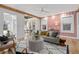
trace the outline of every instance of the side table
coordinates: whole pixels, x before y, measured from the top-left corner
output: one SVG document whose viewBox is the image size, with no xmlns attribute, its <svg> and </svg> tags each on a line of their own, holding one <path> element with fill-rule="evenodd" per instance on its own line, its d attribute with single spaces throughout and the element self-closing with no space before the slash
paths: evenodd
<svg viewBox="0 0 79 59">
<path fill-rule="evenodd" d="M 67 46 L 65 44 L 66 40 L 64 39 L 60 39 L 59 41 L 61 46 Z"/>
</svg>

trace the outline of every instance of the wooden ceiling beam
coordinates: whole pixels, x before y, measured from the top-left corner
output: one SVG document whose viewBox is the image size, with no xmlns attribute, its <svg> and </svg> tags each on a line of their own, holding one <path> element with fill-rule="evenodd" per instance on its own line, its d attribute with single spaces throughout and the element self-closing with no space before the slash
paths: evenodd
<svg viewBox="0 0 79 59">
<path fill-rule="evenodd" d="M 2 8 L 10 10 L 16 12 L 27 15 L 34 17 L 41 19 L 41 17 L 36 16 L 26 12 L 22 11 L 18 9 L 7 6 L 3 4 L 0 4 L 0 8 Z"/>
</svg>

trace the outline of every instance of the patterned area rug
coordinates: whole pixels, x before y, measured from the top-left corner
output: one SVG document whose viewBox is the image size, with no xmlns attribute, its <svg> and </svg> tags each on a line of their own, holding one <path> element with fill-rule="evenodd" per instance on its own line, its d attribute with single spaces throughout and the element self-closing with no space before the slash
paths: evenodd
<svg viewBox="0 0 79 59">
<path fill-rule="evenodd" d="M 44 49 L 39 52 L 41 54 L 66 54 L 66 47 L 64 46 L 60 46 L 58 45 L 45 42 L 44 43 Z"/>
<path fill-rule="evenodd" d="M 59 45 L 53 44 L 46 42 L 44 42 L 44 49 L 42 49 L 42 50 L 38 52 L 34 52 L 29 50 L 28 53 L 39 54 L 66 54 L 66 47 L 65 46 L 61 46 Z M 20 51 L 20 53 L 23 49 L 23 46 L 25 49 L 25 44 L 21 44 L 19 48 L 17 47 L 16 46 L 16 51 Z"/>
</svg>

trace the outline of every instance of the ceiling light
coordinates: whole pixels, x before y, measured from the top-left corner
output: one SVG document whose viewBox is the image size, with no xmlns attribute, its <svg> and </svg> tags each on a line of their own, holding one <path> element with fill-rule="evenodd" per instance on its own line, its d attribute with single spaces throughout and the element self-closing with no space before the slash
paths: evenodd
<svg viewBox="0 0 79 59">
<path fill-rule="evenodd" d="M 52 16 L 52 19 L 55 19 L 56 16 Z"/>
<path fill-rule="evenodd" d="M 65 17 L 67 15 L 64 13 L 60 15 L 62 16 L 60 17 Z"/>
</svg>

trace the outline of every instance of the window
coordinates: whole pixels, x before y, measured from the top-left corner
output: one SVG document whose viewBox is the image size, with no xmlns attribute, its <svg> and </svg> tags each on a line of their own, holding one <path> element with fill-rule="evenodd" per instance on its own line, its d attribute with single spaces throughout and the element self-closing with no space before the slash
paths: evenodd
<svg viewBox="0 0 79 59">
<path fill-rule="evenodd" d="M 69 31 L 71 30 L 71 24 L 63 24 L 63 30 L 66 31 L 66 30 Z"/>
<path fill-rule="evenodd" d="M 61 17 L 61 32 L 62 32 L 74 33 L 74 15 L 67 15 L 69 16 L 65 16 Z"/>
</svg>

